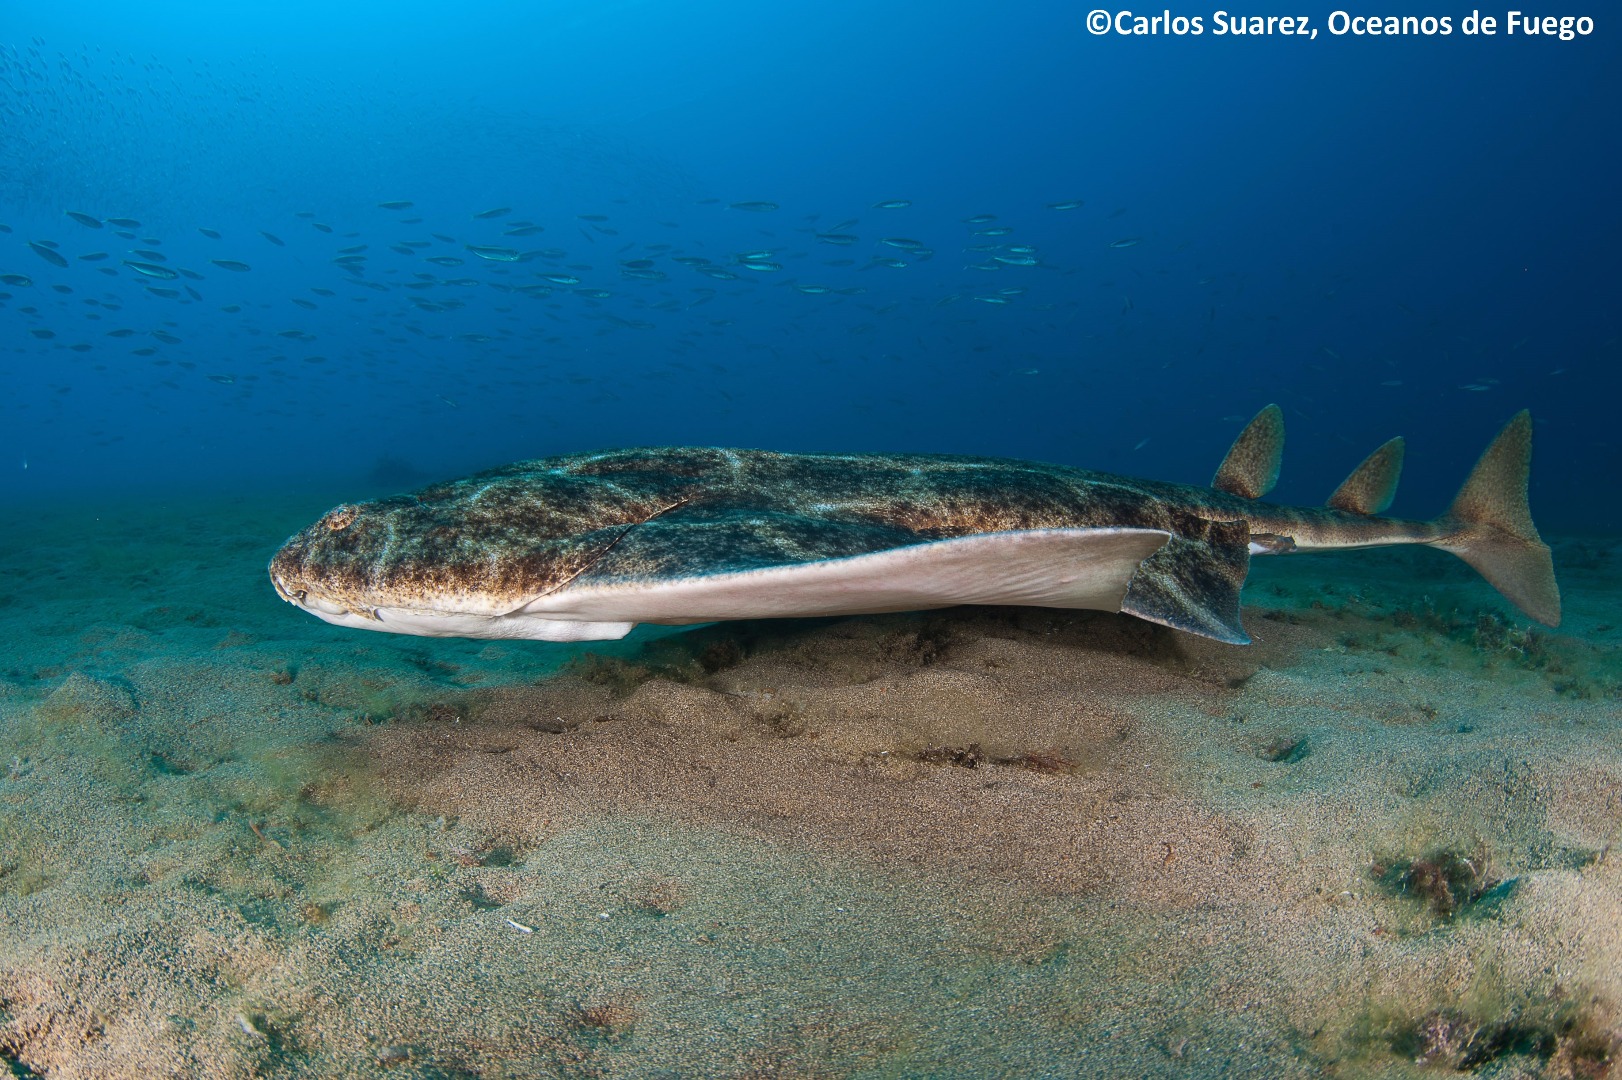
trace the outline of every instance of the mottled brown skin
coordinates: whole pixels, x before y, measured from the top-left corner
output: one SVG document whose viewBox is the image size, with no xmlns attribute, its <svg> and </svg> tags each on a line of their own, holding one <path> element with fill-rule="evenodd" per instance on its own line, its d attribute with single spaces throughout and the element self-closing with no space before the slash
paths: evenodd
<svg viewBox="0 0 1622 1080">
<path fill-rule="evenodd" d="M 1435 526 L 1317 509 L 1279 507 L 1214 490 L 1015 460 L 954 456 L 863 454 L 816 455 L 707 448 L 647 448 L 526 461 L 407 495 L 338 508 L 288 542 L 270 564 L 271 575 L 282 594 L 314 593 L 362 614 L 374 607 L 457 601 L 490 613 L 511 610 L 543 594 L 573 587 L 668 580 L 834 559 L 975 534 L 1046 528 L 1131 527 L 1164 530 L 1173 537 L 1135 576 L 1122 610 L 1161 623 L 1239 641 L 1238 598 L 1252 541 L 1270 549 L 1424 541 L 1439 534 Z M 1332 545 L 1313 541 L 1332 533 Z"/>
</svg>

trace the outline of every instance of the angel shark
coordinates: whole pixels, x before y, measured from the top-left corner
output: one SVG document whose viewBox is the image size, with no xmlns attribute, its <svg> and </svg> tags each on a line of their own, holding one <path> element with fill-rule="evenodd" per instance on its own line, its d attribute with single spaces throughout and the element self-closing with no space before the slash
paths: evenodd
<svg viewBox="0 0 1622 1080">
<path fill-rule="evenodd" d="M 637 623 L 688 624 L 740 619 L 868 614 L 974 603 L 1117 611 L 1227 643 L 1248 643 L 1240 618 L 1240 594 L 1252 556 L 1404 544 L 1426 544 L 1461 556 L 1525 614 L 1557 626 L 1561 607 L 1550 554 L 1531 520 L 1526 498 L 1532 422 L 1524 410 L 1508 422 L 1480 458 L 1447 511 L 1428 521 L 1380 517 L 1394 495 L 1403 459 L 1403 440 L 1391 439 L 1362 462 L 1320 508 L 1262 502 L 1277 479 L 1283 446 L 1283 412 L 1269 405 L 1238 435 L 1209 488 L 1137 479 L 1049 464 L 968 456 L 873 454 L 797 454 L 721 448 L 641 448 L 531 460 L 374 502 L 338 506 L 287 542 L 270 561 L 269 574 L 280 597 L 332 624 L 415 635 L 577 641 L 621 638 Z"/>
</svg>

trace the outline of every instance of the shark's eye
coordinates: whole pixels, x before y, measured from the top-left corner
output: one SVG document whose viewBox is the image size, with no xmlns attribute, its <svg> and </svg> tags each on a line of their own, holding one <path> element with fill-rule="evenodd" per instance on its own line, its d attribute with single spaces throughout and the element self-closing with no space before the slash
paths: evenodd
<svg viewBox="0 0 1622 1080">
<path fill-rule="evenodd" d="M 292 591 L 290 595 L 297 601 L 301 603 L 305 601 L 307 597 L 307 591 L 302 589 Z"/>
<path fill-rule="evenodd" d="M 353 522 L 358 514 L 357 508 L 351 506 L 342 505 L 329 512 L 324 521 L 325 526 L 333 531 L 339 531 L 345 528 Z"/>
</svg>

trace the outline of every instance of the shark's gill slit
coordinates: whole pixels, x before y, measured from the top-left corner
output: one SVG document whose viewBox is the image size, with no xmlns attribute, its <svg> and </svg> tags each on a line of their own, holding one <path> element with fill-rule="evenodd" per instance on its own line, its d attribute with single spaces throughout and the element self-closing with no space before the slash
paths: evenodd
<svg viewBox="0 0 1622 1080">
<path fill-rule="evenodd" d="M 640 520 L 631 523 L 617 536 L 580 567 L 544 595 L 556 592 L 566 587 L 580 576 L 590 570 L 634 529 L 685 504 L 688 500 L 684 498 L 665 506 Z"/>
</svg>

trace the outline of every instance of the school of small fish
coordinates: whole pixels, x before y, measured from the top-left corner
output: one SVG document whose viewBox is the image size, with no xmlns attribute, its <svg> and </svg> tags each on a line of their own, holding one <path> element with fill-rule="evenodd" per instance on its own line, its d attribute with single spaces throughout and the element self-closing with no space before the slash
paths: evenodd
<svg viewBox="0 0 1622 1080">
<path fill-rule="evenodd" d="M 979 340 L 967 344 L 1007 377 L 1041 378 L 1053 356 L 1019 349 L 1020 336 L 1076 324 L 1096 340 L 1100 310 L 1122 321 L 1145 319 L 1137 302 L 1170 282 L 1199 292 L 1176 302 L 1207 313 L 1207 336 L 1244 290 L 1238 276 L 1213 273 L 1125 206 L 1096 207 L 1070 193 L 1009 208 L 954 207 L 885 190 L 858 205 L 819 208 L 790 199 L 694 194 L 651 209 L 634 195 L 612 194 L 587 205 L 537 195 L 515 178 L 499 202 L 450 206 L 432 184 L 413 192 L 408 174 L 364 204 L 184 219 L 176 197 L 83 196 L 0 223 L 0 309 L 24 328 L 8 349 L 33 361 L 60 352 L 83 355 L 103 370 L 142 361 L 160 370 L 165 386 L 195 378 L 244 397 L 306 364 L 381 371 L 402 350 L 475 349 L 494 371 L 504 363 L 582 386 L 608 377 L 588 352 L 594 338 L 657 331 L 664 364 L 675 379 L 703 360 L 720 373 L 709 346 L 764 310 L 786 339 L 837 329 L 860 350 L 882 332 L 909 335 L 919 356 L 934 348 L 918 328 L 927 320 L 957 342 L 967 326 Z M 0 114 L 85 108 L 116 96 L 84 75 L 96 57 L 55 55 L 37 41 L 28 46 L 0 45 Z M 0 195 L 35 198 L 60 186 L 0 175 Z M 48 125 L 16 128 L 24 151 L 48 156 Z M 1357 364 L 1326 343 L 1302 363 Z M 1498 381 L 1487 374 L 1459 387 L 1472 394 L 1493 390 Z M 643 166 L 603 154 L 597 164 L 635 174 Z M 238 88 L 236 95 L 251 106 L 258 92 Z M 368 326 L 371 343 L 351 330 Z"/>
</svg>

